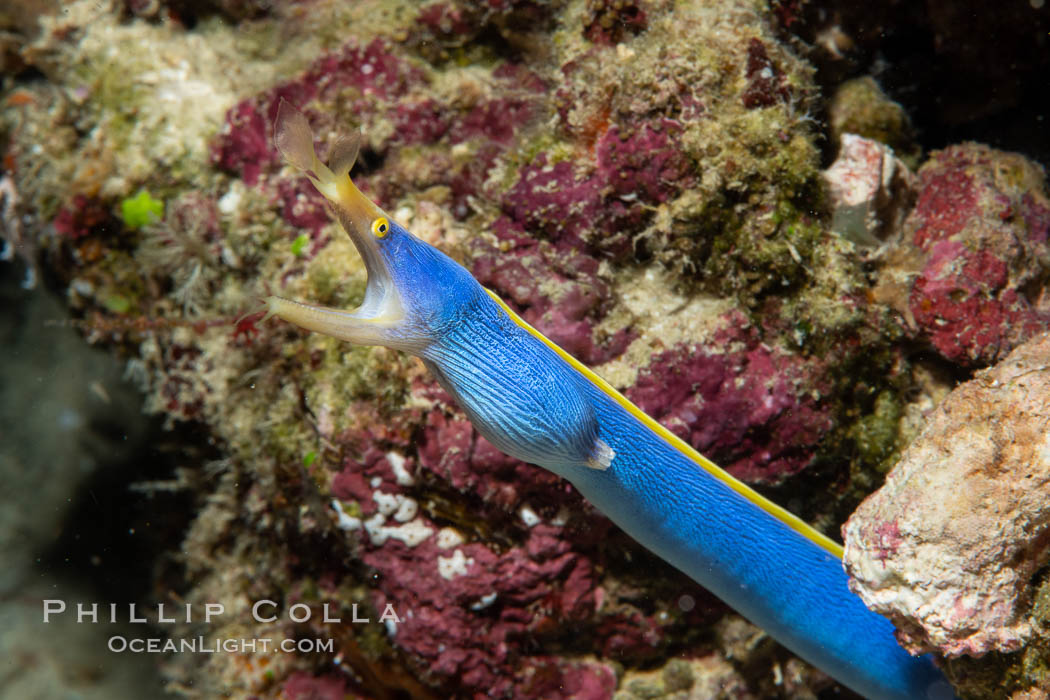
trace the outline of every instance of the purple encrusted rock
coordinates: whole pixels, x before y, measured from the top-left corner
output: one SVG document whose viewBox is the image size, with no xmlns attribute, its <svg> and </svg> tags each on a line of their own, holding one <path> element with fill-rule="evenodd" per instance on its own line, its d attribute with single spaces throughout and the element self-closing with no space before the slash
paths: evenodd
<svg viewBox="0 0 1050 700">
<path fill-rule="evenodd" d="M 640 232 L 654 205 L 664 202 L 688 186 L 692 179 L 688 162 L 675 141 L 681 129 L 676 121 L 664 119 L 627 125 L 612 125 L 597 137 L 592 154 L 579 159 L 550 162 L 548 154 L 542 153 L 520 171 L 519 179 L 503 197 L 503 210 L 513 220 L 531 231 L 543 233 L 560 248 L 592 249 L 623 256 L 633 252 L 634 234 Z"/>
<path fill-rule="evenodd" d="M 746 75 L 748 85 L 742 96 L 743 105 L 749 109 L 771 106 L 779 101 L 787 101 L 791 96 L 783 73 L 769 57 L 765 44 L 759 38 L 753 38 L 749 42 L 747 52 Z"/>
<path fill-rule="evenodd" d="M 911 290 L 907 306 L 921 334 L 944 358 L 967 367 L 990 364 L 1036 333 L 1050 327 L 1050 301 L 1045 292 L 1047 273 L 1039 261 L 1050 257 L 1047 239 L 1050 226 L 1050 205 L 1042 169 L 1019 155 L 1002 152 L 977 144 L 965 144 L 936 152 L 920 170 L 918 202 L 905 223 L 905 234 L 921 256 L 921 269 Z"/>
<path fill-rule="evenodd" d="M 341 700 L 345 698 L 348 690 L 346 679 L 338 675 L 323 675 L 315 676 L 301 671 L 297 671 L 290 674 L 284 681 L 282 688 L 283 696 L 291 700 Z"/>
<path fill-rule="evenodd" d="M 261 174 L 275 171 L 281 162 L 272 142 L 272 126 L 280 102 L 283 98 L 298 108 L 313 100 L 331 101 L 351 90 L 356 97 L 349 107 L 362 122 L 374 113 L 376 104 L 383 105 L 404 95 L 410 87 L 422 81 L 423 73 L 396 55 L 388 43 L 379 38 L 365 45 L 351 43 L 318 59 L 299 77 L 239 103 L 229 110 L 222 130 L 212 147 L 212 162 L 219 168 L 240 174 L 248 185 L 256 184 Z"/>
<path fill-rule="evenodd" d="M 670 430 L 737 477 L 748 482 L 776 483 L 806 468 L 812 461 L 818 444 L 834 425 L 830 406 L 820 398 L 828 393 L 824 363 L 763 344 L 756 330 L 733 314 L 708 345 L 681 345 L 654 356 L 648 366 L 641 371 L 634 386 L 625 395 Z"/>
</svg>

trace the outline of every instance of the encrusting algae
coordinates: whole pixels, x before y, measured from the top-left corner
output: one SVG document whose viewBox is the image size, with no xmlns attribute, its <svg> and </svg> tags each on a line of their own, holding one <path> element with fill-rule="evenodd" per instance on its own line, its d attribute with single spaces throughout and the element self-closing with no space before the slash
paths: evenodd
<svg viewBox="0 0 1050 700">
<path fill-rule="evenodd" d="M 484 440 L 417 362 L 382 348 L 358 348 L 244 314 L 270 294 L 352 308 L 365 294 L 365 268 L 307 181 L 283 166 L 272 143 L 272 123 L 281 98 L 306 113 L 322 150 L 332 137 L 360 127 L 365 137 L 355 182 L 403 225 L 465 265 L 530 323 L 596 370 L 678 436 L 830 534 L 890 467 L 914 431 L 908 423 L 927 394 L 946 387 L 942 368 L 985 364 L 997 356 L 979 347 L 933 361 L 913 349 L 941 351 L 935 327 L 910 325 L 898 296 L 879 296 L 907 261 L 906 289 L 937 262 L 903 255 L 900 237 L 871 252 L 833 233 L 820 167 L 820 97 L 811 67 L 779 38 L 766 5 L 748 0 L 671 2 L 345 3 L 323 0 L 240 12 L 202 13 L 192 27 L 179 21 L 178 2 L 144 19 L 123 3 L 73 2 L 43 20 L 43 32 L 23 52 L 46 79 L 18 86 L 33 98 L 3 111 L 0 124 L 22 219 L 90 338 L 124 355 L 152 413 L 202 427 L 226 456 L 193 486 L 201 506 L 181 548 L 181 601 L 224 603 L 228 615 L 207 628 L 177 626 L 175 635 L 335 639 L 332 653 L 178 655 L 165 663 L 171 686 L 202 696 L 306 697 L 309 693 L 579 697 L 660 697 L 717 686 L 729 698 L 823 691 L 832 681 L 768 642 L 681 574 L 630 542 L 556 477 L 503 456 Z M 284 610 L 295 602 L 376 617 L 389 603 L 405 615 L 397 626 L 250 620 L 250 602 L 266 598 Z M 978 182 L 985 203 L 993 186 L 966 157 L 944 154 L 919 174 L 920 214 L 939 215 L 932 187 L 968 202 L 957 166 Z M 1033 177 L 1010 195 L 1014 224 L 1045 233 L 1045 182 Z M 346 524 L 371 521 L 375 532 L 430 533 L 378 538 Z M 144 208 L 162 219 L 121 210 L 142 191 Z"/>
</svg>

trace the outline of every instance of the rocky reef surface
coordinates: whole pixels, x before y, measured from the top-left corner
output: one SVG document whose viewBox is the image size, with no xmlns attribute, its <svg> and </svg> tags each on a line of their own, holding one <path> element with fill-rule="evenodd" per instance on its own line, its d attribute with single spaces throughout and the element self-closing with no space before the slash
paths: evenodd
<svg viewBox="0 0 1050 700">
<path fill-rule="evenodd" d="M 1050 511 L 1050 431 L 1050 335 L 1043 333 L 1015 349 L 993 368 L 985 370 L 952 391 L 929 416 L 921 434 L 909 446 L 881 489 L 858 508 L 844 527 L 845 561 L 856 591 L 869 606 L 893 619 L 900 631 L 900 641 L 914 652 L 936 651 L 953 658 L 1028 650 L 1024 655 L 1034 673 L 1046 640 L 1031 644 L 1047 627 L 1047 585 L 1039 573 L 1050 560 Z M 965 679 L 973 663 L 951 667 Z M 1048 681 L 1042 669 L 1036 678 L 1042 686 Z"/>
<path fill-rule="evenodd" d="M 85 338 L 121 357 L 154 412 L 173 430 L 191 425 L 220 456 L 184 468 L 193 521 L 163 555 L 178 562 L 145 596 L 151 601 L 225 605 L 223 617 L 160 628 L 172 637 L 269 638 L 303 643 L 298 652 L 166 656 L 162 670 L 172 690 L 202 697 L 493 696 L 583 697 L 811 697 L 840 690 L 827 677 L 788 655 L 685 577 L 632 543 L 558 478 L 496 452 L 416 361 L 381 348 L 355 348 L 260 318 L 255 300 L 270 293 L 340 307 L 361 301 L 365 269 L 307 181 L 284 168 L 272 144 L 272 120 L 282 98 L 304 110 L 324 150 L 331 137 L 361 127 L 365 142 L 353 179 L 405 227 L 454 256 L 528 320 L 698 450 L 830 534 L 880 482 L 952 387 L 1050 327 L 1048 235 L 1050 208 L 1044 171 L 1024 156 L 969 142 L 923 155 L 907 113 L 868 76 L 822 91 L 812 50 L 786 30 L 805 18 L 791 2 L 452 1 L 291 2 L 65 2 L 60 11 L 18 2 L 0 54 L 16 78 L 4 82 L 2 210 L 6 247 L 64 295 Z M 1042 682 L 1046 636 L 1031 622 L 1010 653 L 955 679 L 976 694 L 991 686 L 979 669 L 1010 667 L 1018 692 Z M 1020 585 L 996 592 L 1012 610 L 1030 594 Z M 274 601 L 272 619 L 251 616 L 258 600 Z M 1042 576 L 1046 563 L 1033 554 L 1026 576 Z M 314 638 L 333 641 L 329 649 L 307 649 Z"/>
</svg>

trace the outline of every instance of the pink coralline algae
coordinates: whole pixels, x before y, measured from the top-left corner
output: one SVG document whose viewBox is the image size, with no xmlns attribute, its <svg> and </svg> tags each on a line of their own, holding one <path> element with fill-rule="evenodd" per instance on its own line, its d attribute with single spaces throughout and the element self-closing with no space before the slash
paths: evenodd
<svg viewBox="0 0 1050 700">
<path fill-rule="evenodd" d="M 770 106 L 779 101 L 788 101 L 790 94 L 783 74 L 771 60 L 763 42 L 757 38 L 753 38 L 748 45 L 746 72 L 748 85 L 742 97 L 743 105 L 749 109 Z"/>
<path fill-rule="evenodd" d="M 398 627 L 394 640 L 399 647 L 416 656 L 435 676 L 458 677 L 463 685 L 498 696 L 510 693 L 531 674 L 515 681 L 515 671 L 545 667 L 545 673 L 566 676 L 578 673 L 569 663 L 545 655 L 521 658 L 520 640 L 529 637 L 562 638 L 561 628 L 574 620 L 585 619 L 594 612 L 594 576 L 588 562 L 570 550 L 552 526 L 540 524 L 530 529 L 526 543 L 501 554 L 482 543 L 467 543 L 442 550 L 436 535 L 409 551 L 400 541 L 373 548 L 366 546 L 361 558 L 383 577 L 374 599 L 377 609 L 389 604 L 412 612 Z"/>
<path fill-rule="evenodd" d="M 755 329 L 743 327 L 735 317 L 711 344 L 725 351 L 711 352 L 698 345 L 679 346 L 655 356 L 626 394 L 632 401 L 688 443 L 744 481 L 775 483 L 808 467 L 822 438 L 834 427 L 830 406 L 819 398 L 828 391 L 823 385 L 824 366 L 817 361 L 804 359 L 762 343 Z"/>
<path fill-rule="evenodd" d="M 1045 298 L 1046 272 L 1036 263 L 1050 255 L 1047 239 L 1050 226 L 1050 207 L 1042 171 L 1021 157 L 975 144 L 965 144 L 936 153 L 919 172 L 919 197 L 915 208 L 905 223 L 905 234 L 923 255 L 922 268 L 912 287 L 908 307 L 922 336 L 945 358 L 967 367 L 991 363 L 1037 332 L 1050 326 L 1050 305 Z"/>
<path fill-rule="evenodd" d="M 428 45 L 434 44 L 442 48 L 458 47 L 470 42 L 488 30 L 504 33 L 515 31 L 534 31 L 548 23 L 552 7 L 550 3 L 531 0 L 485 0 L 481 2 L 474 0 L 440 0 L 424 4 L 416 19 L 417 33 L 415 39 L 423 53 L 428 53 Z"/>
<path fill-rule="evenodd" d="M 433 153 L 434 163 L 425 173 L 413 172 L 408 183 L 394 175 L 354 178 L 368 195 L 385 206 L 403 194 L 407 183 L 414 191 L 437 185 L 448 185 L 452 196 L 451 210 L 459 219 L 469 215 L 468 197 L 478 195 L 496 158 L 510 146 L 518 129 L 536 115 L 535 102 L 546 86 L 532 71 L 508 62 L 493 69 L 489 76 L 495 96 L 463 95 L 446 104 L 429 94 L 429 72 L 402 56 L 396 48 L 378 39 L 362 47 L 350 44 L 321 58 L 299 77 L 236 105 L 227 113 L 227 123 L 212 149 L 212 161 L 220 168 L 240 174 L 248 185 L 257 184 L 263 174 L 274 175 L 279 169 L 279 158 L 272 144 L 272 122 L 282 98 L 305 111 L 317 133 L 332 130 L 343 132 L 353 124 L 361 124 L 367 136 L 372 124 L 383 123 L 394 127 L 380 130 L 388 137 L 381 143 L 368 143 L 377 150 L 374 155 L 391 160 L 390 172 L 396 172 L 398 152 L 406 147 L 442 144 L 442 151 Z M 293 225 L 315 231 L 325 223 L 322 197 L 297 178 L 293 184 L 278 180 L 278 193 L 284 218 Z M 461 144 L 474 149 L 471 158 L 453 162 L 448 156 L 447 147 Z M 323 159 L 327 144 L 318 143 L 319 154 Z"/>
<path fill-rule="evenodd" d="M 350 45 L 321 57 L 300 77 L 235 105 L 228 113 L 225 125 L 212 150 L 212 162 L 222 169 L 239 173 L 248 184 L 255 184 L 261 174 L 276 169 L 280 161 L 272 142 L 272 125 L 281 98 L 299 107 L 312 100 L 332 100 L 345 90 L 352 89 L 358 94 L 351 107 L 357 119 L 364 120 L 374 113 L 376 104 L 391 100 L 405 94 L 410 86 L 422 80 L 422 73 L 395 56 L 386 42 L 377 39 L 364 46 Z"/>
<path fill-rule="evenodd" d="M 294 672 L 288 676 L 283 685 L 283 695 L 290 700 L 343 700 L 347 693 L 347 685 L 345 679 L 335 675 L 313 676 L 303 672 Z"/>
<path fill-rule="evenodd" d="M 266 111 L 248 102 L 242 102 L 229 111 L 218 143 L 212 153 L 212 162 L 223 170 L 239 172 L 247 183 L 253 184 L 257 181 L 264 166 L 272 166 L 276 161 L 276 154 L 270 142 Z"/>
<path fill-rule="evenodd" d="M 295 180 L 283 179 L 277 183 L 277 191 L 282 205 L 281 214 L 283 219 L 297 229 L 304 229 L 316 233 L 330 222 L 331 218 L 327 207 L 323 198 L 307 179 L 300 178 Z"/>
<path fill-rule="evenodd" d="M 479 100 L 454 115 L 450 123 L 450 139 L 453 144 L 479 138 L 505 145 L 509 142 L 516 132 L 517 128 L 534 115 L 534 97 L 546 91 L 546 84 L 536 74 L 521 66 L 511 63 L 504 63 L 493 70 L 491 74 L 497 89 L 506 96 Z"/>
<path fill-rule="evenodd" d="M 597 337 L 593 327 L 606 313 L 612 302 L 608 285 L 597 275 L 599 261 L 583 252 L 575 250 L 559 252 L 551 244 L 528 237 L 519 225 L 502 216 L 492 227 L 499 242 L 497 247 L 480 242 L 476 247 L 472 272 L 481 283 L 495 290 L 521 314 L 523 318 L 584 363 L 590 365 L 600 364 L 621 354 L 632 338 L 628 330 L 623 329 L 611 335 Z"/>
<path fill-rule="evenodd" d="M 449 123 L 448 140 L 451 145 L 462 144 L 474 145 L 475 156 L 467 162 L 454 164 L 438 181 L 426 184 L 447 184 L 452 191 L 453 199 L 450 211 L 461 220 L 469 214 L 468 197 L 482 193 L 482 186 L 497 158 L 511 146 L 518 130 L 538 115 L 537 102 L 546 92 L 546 84 L 533 72 L 516 64 L 505 63 L 493 70 L 491 77 L 503 96 L 482 99 L 464 108 L 447 107 Z"/>
<path fill-rule="evenodd" d="M 56 233 L 74 240 L 89 236 L 94 233 L 102 233 L 108 230 L 114 232 L 122 228 L 114 216 L 98 199 L 82 195 L 75 195 L 69 205 L 60 210 L 54 220 L 53 225 Z"/>
<path fill-rule="evenodd" d="M 511 509 L 534 498 L 548 506 L 566 505 L 578 509 L 582 507 L 582 501 L 566 482 L 547 471 L 511 458 L 501 453 L 476 432 L 465 416 L 448 414 L 440 408 L 428 413 L 419 444 L 419 460 L 422 468 L 440 478 L 461 493 L 475 495 L 485 502 L 506 509 Z"/>
<path fill-rule="evenodd" d="M 572 247 L 580 249 L 587 247 L 619 255 L 631 254 L 633 242 L 630 233 L 639 231 L 654 205 L 667 201 L 691 183 L 689 163 L 676 141 L 680 128 L 676 121 L 666 119 L 653 122 L 609 127 L 595 142 L 593 157 L 550 162 L 547 153 L 542 153 L 530 164 L 522 168 L 518 181 L 503 198 L 503 210 L 509 217 L 529 230 L 545 235 L 561 248 Z"/>
<path fill-rule="evenodd" d="M 445 43 L 458 45 L 472 38 L 480 30 L 479 13 L 471 7 L 447 2 L 435 2 L 427 5 L 421 9 L 417 19 L 418 24 L 430 33 L 430 38 L 435 38 Z"/>
</svg>

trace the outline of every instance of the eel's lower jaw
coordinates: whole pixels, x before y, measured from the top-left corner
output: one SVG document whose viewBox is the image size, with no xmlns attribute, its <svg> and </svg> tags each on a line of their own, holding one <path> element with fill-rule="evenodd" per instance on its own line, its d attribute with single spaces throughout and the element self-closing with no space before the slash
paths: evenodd
<svg viewBox="0 0 1050 700">
<path fill-rule="evenodd" d="M 405 346 L 411 320 L 407 307 L 382 255 L 371 236 L 354 227 L 347 231 L 365 266 L 367 280 L 364 298 L 360 306 L 352 310 L 340 309 L 298 302 L 274 296 L 267 298 L 268 316 L 277 316 L 304 329 L 318 332 L 359 345 L 382 345 L 415 351 L 415 342 Z"/>
<path fill-rule="evenodd" d="M 276 316 L 307 330 L 321 333 L 356 344 L 365 345 L 390 345 L 398 335 L 397 330 L 404 323 L 405 315 L 395 290 L 386 290 L 381 299 L 370 304 L 366 294 L 366 302 L 353 311 L 303 303 L 274 296 L 266 298 L 267 316 Z"/>
</svg>

